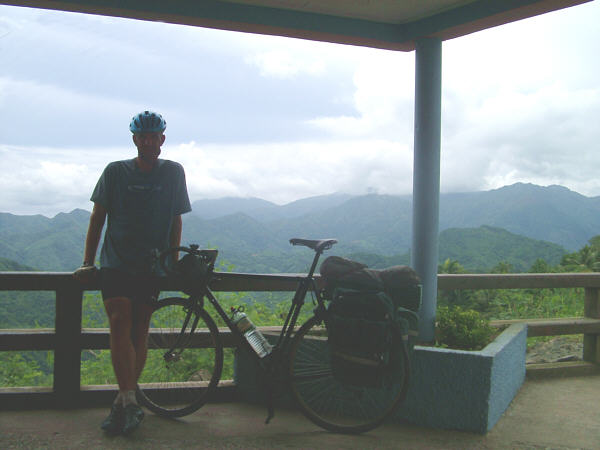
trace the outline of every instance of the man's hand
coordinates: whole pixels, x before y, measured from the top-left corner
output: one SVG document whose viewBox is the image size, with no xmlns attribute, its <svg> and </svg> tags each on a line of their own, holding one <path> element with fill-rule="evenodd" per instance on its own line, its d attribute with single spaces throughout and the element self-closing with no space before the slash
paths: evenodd
<svg viewBox="0 0 600 450">
<path fill-rule="evenodd" d="M 76 280 L 82 283 L 87 283 L 92 281 L 96 277 L 97 271 L 96 266 L 84 263 L 83 265 L 74 271 L 73 276 Z"/>
</svg>

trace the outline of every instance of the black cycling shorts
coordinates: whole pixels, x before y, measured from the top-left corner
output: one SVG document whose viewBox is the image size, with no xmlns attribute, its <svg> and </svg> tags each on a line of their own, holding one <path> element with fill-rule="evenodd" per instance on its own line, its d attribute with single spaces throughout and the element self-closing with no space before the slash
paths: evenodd
<svg viewBox="0 0 600 450">
<path fill-rule="evenodd" d="M 126 297 L 133 301 L 147 303 L 153 302 L 157 300 L 160 292 L 158 288 L 158 277 L 150 274 L 130 274 L 119 270 L 107 268 L 100 268 L 101 289 L 103 300 L 118 297 Z"/>
</svg>

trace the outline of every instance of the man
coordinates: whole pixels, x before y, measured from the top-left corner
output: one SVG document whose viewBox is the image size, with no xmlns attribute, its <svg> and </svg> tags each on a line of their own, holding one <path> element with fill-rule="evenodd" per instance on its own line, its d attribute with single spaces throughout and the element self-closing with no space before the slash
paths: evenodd
<svg viewBox="0 0 600 450">
<path fill-rule="evenodd" d="M 148 328 L 152 310 L 152 303 L 158 298 L 156 279 L 160 271 L 152 256 L 155 249 L 161 251 L 180 244 L 182 227 L 181 214 L 191 211 L 183 168 L 180 164 L 158 158 L 165 139 L 166 122 L 160 114 L 144 110 L 131 120 L 130 127 L 138 154 L 134 159 L 112 162 L 105 168 L 91 196 L 94 205 L 86 238 L 83 264 L 73 275 L 84 283 L 95 274 L 94 260 L 106 218 L 108 222 L 100 257 L 100 275 L 102 295 L 110 326 L 110 344 L 112 364 L 119 388 L 119 392 L 106 419 L 101 423 L 101 428 L 110 434 L 129 433 L 139 426 L 145 415 L 135 399 L 137 382 L 146 361 Z"/>
</svg>

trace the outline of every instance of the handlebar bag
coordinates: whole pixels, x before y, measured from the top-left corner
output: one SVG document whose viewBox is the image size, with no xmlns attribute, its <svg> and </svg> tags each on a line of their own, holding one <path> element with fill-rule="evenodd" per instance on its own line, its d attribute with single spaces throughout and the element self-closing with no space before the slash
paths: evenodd
<svg viewBox="0 0 600 450">
<path fill-rule="evenodd" d="M 182 291 L 189 295 L 201 295 L 210 278 L 210 271 L 209 266 L 203 258 L 188 253 L 179 260 L 175 266 L 174 271 L 181 279 L 183 288 Z"/>
</svg>

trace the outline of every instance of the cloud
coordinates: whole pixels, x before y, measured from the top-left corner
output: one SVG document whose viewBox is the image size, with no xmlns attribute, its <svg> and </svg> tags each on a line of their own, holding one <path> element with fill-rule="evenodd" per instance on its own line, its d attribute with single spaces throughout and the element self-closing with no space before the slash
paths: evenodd
<svg viewBox="0 0 600 450">
<path fill-rule="evenodd" d="M 87 142 L 83 138 L 111 128 L 118 122 L 120 126 L 116 129 L 123 128 L 122 123 L 129 120 L 131 115 L 122 111 L 136 111 L 140 106 L 123 98 L 100 95 L 90 92 L 71 89 L 67 86 L 54 85 L 31 80 L 20 80 L 7 77 L 0 77 L 0 108 L 11 111 L 11 117 L 0 124 L 3 130 L 2 139 L 6 141 L 39 138 L 39 142 L 50 140 L 59 143 L 61 133 L 78 136 L 79 142 Z M 62 109 L 68 110 L 77 120 L 65 121 L 65 116 L 60 113 Z M 80 122 L 86 123 L 85 129 L 81 131 Z M 43 129 L 43 133 L 33 131 Z"/>
<path fill-rule="evenodd" d="M 119 149 L 96 149 L 96 151 L 74 151 L 45 147 L 24 147 L 0 146 L 0 157 L 2 161 L 2 177 L 0 177 L 0 190 L 3 194 L 0 198 L 0 211 L 18 214 L 42 214 L 51 217 L 60 212 L 68 212 L 76 208 L 91 209 L 89 198 L 99 176 L 106 163 L 112 159 L 123 159 L 123 155 L 132 154 L 131 150 L 127 152 Z"/>
<path fill-rule="evenodd" d="M 354 91 L 352 104 L 355 112 L 354 116 L 328 116 L 311 119 L 309 123 L 336 136 L 353 137 L 375 136 L 387 138 L 405 139 L 411 137 L 413 124 L 412 113 L 414 102 L 414 55 L 382 51 L 377 51 L 362 55 L 362 59 L 357 63 L 353 77 Z"/>
<path fill-rule="evenodd" d="M 323 60 L 317 59 L 313 59 L 308 61 L 302 60 L 288 51 L 280 50 L 273 50 L 245 57 L 245 60 L 247 64 L 258 66 L 261 76 L 287 79 L 295 77 L 302 74 L 313 76 L 323 73 L 325 69 L 325 64 Z"/>
<path fill-rule="evenodd" d="M 376 187 L 380 193 L 408 193 L 412 188 L 412 151 L 401 143 L 382 140 L 353 140 L 337 142 L 307 142 L 236 146 L 199 146 L 194 143 L 168 148 L 168 156 L 185 164 L 189 193 L 194 198 L 215 198 L 224 196 L 259 197 L 278 203 L 286 203 L 300 198 L 334 192 L 344 192 L 358 194 L 366 193 L 369 187 Z"/>
<path fill-rule="evenodd" d="M 352 140 L 337 142 L 319 142 L 283 143 L 264 145 L 199 145 L 193 142 L 164 147 L 162 157 L 180 162 L 184 165 L 191 200 L 228 196 L 258 197 L 282 204 L 301 198 L 335 192 L 363 194 L 373 190 L 383 194 L 409 193 L 412 188 L 412 151 L 401 143 L 382 140 Z M 42 214 L 50 216 L 77 208 L 92 210 L 89 198 L 99 176 L 108 162 L 136 156 L 134 147 L 70 151 L 53 148 L 14 147 L 0 146 L 0 154 L 4 167 L 11 167 L 10 172 L 0 180 L 0 190 L 4 193 L 0 200 L 0 210 L 20 214 Z"/>
<path fill-rule="evenodd" d="M 517 182 L 530 182 L 543 185 L 560 184 L 586 195 L 600 195 L 600 187 L 593 169 L 600 164 L 600 155 L 594 149 L 600 137 L 600 130 L 594 123 L 600 114 L 600 87 L 597 76 L 600 66 L 598 59 L 589 57 L 600 52 L 597 23 L 600 11 L 597 1 L 584 5 L 491 29 L 444 43 L 443 52 L 443 89 L 441 187 L 446 192 L 490 189 Z"/>
<path fill-rule="evenodd" d="M 90 208 L 89 195 L 106 162 L 135 156 L 127 127 L 131 115 L 142 109 L 158 109 L 169 123 L 164 157 L 183 162 L 192 199 L 231 195 L 260 197 L 280 203 L 335 191 L 361 193 L 375 190 L 380 193 L 407 194 L 412 191 L 412 162 L 414 91 L 414 52 L 409 54 L 290 39 L 95 16 L 0 6 L 0 109 L 12 112 L 0 121 L 0 154 L 2 161 L 0 211 L 49 215 L 79 207 Z M 600 37 L 599 32 L 600 2 L 583 5 L 444 42 L 441 187 L 444 192 L 490 189 L 518 181 L 563 185 L 587 195 L 600 195 L 600 182 L 595 172 L 599 166 L 600 68 Z"/>
<path fill-rule="evenodd" d="M 452 122 L 461 123 L 460 127 L 452 126 L 442 137 L 442 186 L 445 191 L 467 191 L 496 188 L 508 184 L 523 181 L 544 185 L 555 184 L 564 185 L 585 195 L 599 195 L 600 187 L 595 171 L 600 164 L 600 154 L 594 150 L 600 138 L 600 128 L 591 125 L 590 120 L 600 116 L 600 89 L 573 89 L 558 83 L 541 85 L 536 89 L 526 93 L 512 90 L 502 90 L 462 109 Z"/>
<path fill-rule="evenodd" d="M 322 133 L 304 123 L 318 114 L 336 114 L 350 109 L 345 99 L 352 96 L 351 80 L 355 55 L 348 48 L 298 40 L 251 35 L 167 24 L 23 8 L 0 6 L 0 25 L 11 32 L 0 42 L 0 64 L 5 82 L 10 79 L 10 95 L 4 95 L 3 107 L 14 112 L 6 131 L 0 134 L 1 143 L 13 145 L 47 145 L 39 135 L 26 132 L 33 126 L 46 131 L 52 145 L 86 146 L 122 144 L 123 117 L 128 119 L 140 109 L 156 109 L 168 117 L 170 140 L 178 142 L 277 142 L 283 139 L 313 139 Z M 73 96 L 88 98 L 97 115 L 104 118 L 105 133 L 95 133 L 94 122 L 73 103 Z M 69 124 L 71 132 L 57 133 L 56 124 Z M 95 142 L 88 142 L 84 137 L 96 134 Z M 29 86 L 39 87 L 32 96 Z"/>
</svg>

